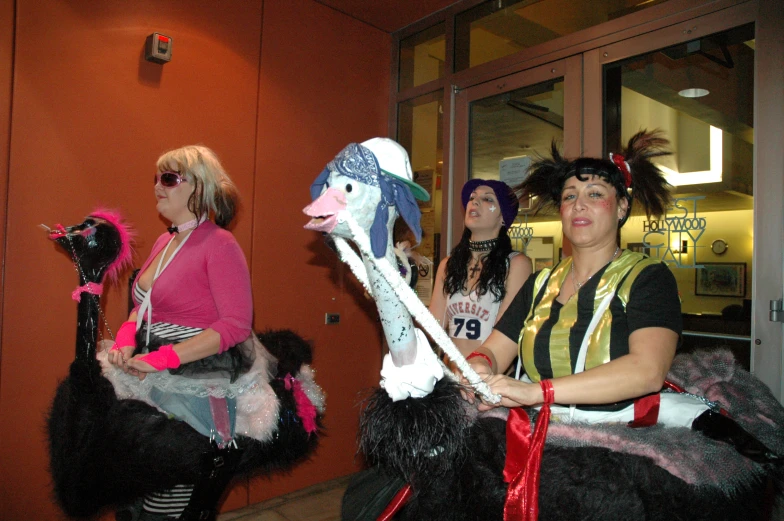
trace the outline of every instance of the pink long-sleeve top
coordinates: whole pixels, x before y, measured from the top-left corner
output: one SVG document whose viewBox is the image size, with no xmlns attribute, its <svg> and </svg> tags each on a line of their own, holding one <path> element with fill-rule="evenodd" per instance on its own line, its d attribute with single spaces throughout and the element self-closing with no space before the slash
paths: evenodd
<svg viewBox="0 0 784 521">
<path fill-rule="evenodd" d="M 240 247 L 232 234 L 208 220 L 196 228 L 155 282 L 151 298 L 153 323 L 164 322 L 185 326 L 216 330 L 220 336 L 220 353 L 249 338 L 252 327 L 252 302 L 250 278 L 246 260 Z M 139 273 L 144 273 L 158 254 L 172 238 L 168 232 L 158 238 Z M 141 303 L 134 299 L 136 312 Z"/>
</svg>

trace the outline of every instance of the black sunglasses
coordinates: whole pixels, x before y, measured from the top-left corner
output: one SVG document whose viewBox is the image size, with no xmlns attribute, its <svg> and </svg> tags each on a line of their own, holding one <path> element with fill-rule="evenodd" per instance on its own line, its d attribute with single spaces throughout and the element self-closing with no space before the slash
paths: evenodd
<svg viewBox="0 0 784 521">
<path fill-rule="evenodd" d="M 178 186 L 181 182 L 187 181 L 179 172 L 167 171 L 163 171 L 165 172 L 156 173 L 154 180 L 156 185 L 160 182 L 163 187 L 170 188 Z"/>
</svg>

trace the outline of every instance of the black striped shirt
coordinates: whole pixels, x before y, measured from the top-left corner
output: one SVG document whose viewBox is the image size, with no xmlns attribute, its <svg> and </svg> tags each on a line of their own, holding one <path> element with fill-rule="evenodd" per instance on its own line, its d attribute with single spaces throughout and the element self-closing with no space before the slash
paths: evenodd
<svg viewBox="0 0 784 521">
<path fill-rule="evenodd" d="M 629 335 L 636 330 L 649 327 L 662 327 L 673 330 L 680 335 L 682 331 L 681 307 L 675 278 L 664 263 L 646 261 L 641 270 L 627 274 L 619 283 L 619 290 L 611 302 L 609 312 L 611 320 L 603 325 L 605 332 L 595 332 L 595 336 L 603 334 L 607 345 L 591 346 L 595 352 L 592 363 L 590 354 L 587 360 L 586 369 L 629 353 Z M 573 373 L 581 343 L 598 303 L 597 288 L 606 281 L 605 272 L 621 258 L 598 272 L 580 289 L 576 303 L 563 304 L 552 298 L 546 311 L 541 304 L 549 284 L 544 284 L 536 296 L 534 314 L 543 313 L 538 328 L 533 331 L 533 368 L 529 362 L 525 367 L 526 372 L 535 381 Z M 531 310 L 534 288 L 537 272 L 527 280 L 495 327 L 499 331 L 515 342 L 519 342 L 528 315 Z M 552 269 L 551 276 L 566 279 L 563 270 L 568 270 L 569 264 L 564 261 Z M 620 287 L 629 284 L 628 301 L 623 303 Z M 625 251 L 623 257 L 636 254 Z"/>
</svg>

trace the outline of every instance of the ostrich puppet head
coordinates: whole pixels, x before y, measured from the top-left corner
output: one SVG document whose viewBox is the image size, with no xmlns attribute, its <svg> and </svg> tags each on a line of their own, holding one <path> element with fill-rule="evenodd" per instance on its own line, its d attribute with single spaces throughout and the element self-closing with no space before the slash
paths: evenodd
<svg viewBox="0 0 784 521">
<path fill-rule="evenodd" d="M 135 235 L 117 212 L 105 209 L 98 209 L 93 212 L 80 224 L 67 227 L 57 224 L 53 230 L 44 225 L 40 225 L 49 231 L 49 238 L 57 243 L 72 256 L 74 262 L 79 262 L 81 284 L 101 282 L 105 275 L 111 282 L 117 282 L 119 274 L 131 265 L 131 243 Z"/>
<path fill-rule="evenodd" d="M 430 195 L 420 186 L 413 182 L 413 175 L 407 153 L 402 146 L 389 138 L 374 138 L 360 144 L 352 143 L 345 147 L 325 168 L 310 187 L 311 197 L 315 202 L 304 211 L 313 218 L 306 228 L 349 239 L 355 238 L 345 218 L 340 217 L 340 212 L 348 212 L 364 230 L 369 232 L 372 252 L 377 259 L 391 254 L 392 230 L 395 220 L 399 214 L 415 234 L 417 242 L 421 241 L 420 211 L 415 199 L 428 200 Z"/>
<path fill-rule="evenodd" d="M 443 377 L 443 371 L 423 332 L 415 328 L 410 311 L 412 300 L 419 301 L 399 274 L 392 245 L 392 232 L 395 220 L 400 215 L 414 233 L 417 241 L 421 240 L 420 212 L 415 199 L 429 199 L 427 192 L 412 180 L 412 169 L 405 149 L 393 140 L 385 138 L 375 138 L 359 144 L 349 144 L 326 167 L 311 186 L 311 195 L 314 201 L 303 210 L 312 219 L 304 228 L 326 233 L 334 239 L 340 255 L 375 298 L 380 318 L 390 351 L 382 370 L 382 384 L 395 400 L 428 395 L 437 380 Z M 361 260 L 345 241 L 353 241 L 360 250 Z"/>
</svg>

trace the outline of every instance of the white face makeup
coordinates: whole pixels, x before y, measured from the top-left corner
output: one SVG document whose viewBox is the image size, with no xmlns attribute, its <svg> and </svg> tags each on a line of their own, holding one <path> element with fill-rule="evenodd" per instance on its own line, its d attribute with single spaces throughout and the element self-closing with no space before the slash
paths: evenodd
<svg viewBox="0 0 784 521">
<path fill-rule="evenodd" d="M 464 222 L 465 226 L 471 230 L 476 237 L 482 237 L 486 235 L 490 238 L 497 236 L 503 221 L 497 196 L 491 187 L 483 185 L 479 185 L 471 194 L 466 206 L 466 212 Z"/>
</svg>

